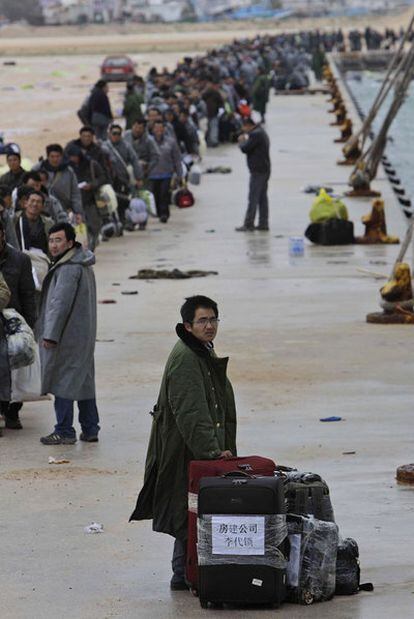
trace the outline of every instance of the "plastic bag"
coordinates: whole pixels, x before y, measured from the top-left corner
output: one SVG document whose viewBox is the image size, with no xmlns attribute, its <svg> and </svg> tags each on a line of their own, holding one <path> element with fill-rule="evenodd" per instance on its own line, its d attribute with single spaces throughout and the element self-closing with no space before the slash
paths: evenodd
<svg viewBox="0 0 414 619">
<path fill-rule="evenodd" d="M 334 198 L 327 193 L 325 189 L 321 189 L 318 196 L 313 201 L 309 215 L 312 223 L 320 223 L 332 219 L 337 219 L 348 220 L 348 212 L 346 206 L 341 200 Z"/>
<path fill-rule="evenodd" d="M 50 261 L 47 255 L 43 251 L 33 248 L 28 251 L 24 252 L 31 258 L 33 280 L 34 280 L 36 291 L 41 291 L 42 289 L 43 282 L 49 270 Z"/>
<path fill-rule="evenodd" d="M 198 164 L 194 164 L 191 168 L 189 175 L 189 182 L 193 184 L 194 185 L 199 185 L 201 182 L 201 169 L 199 165 Z"/>
<path fill-rule="evenodd" d="M 140 190 L 137 195 L 138 197 L 146 203 L 147 210 L 148 214 L 152 216 L 157 217 L 157 213 L 155 199 L 153 193 L 148 190 Z"/>
<path fill-rule="evenodd" d="M 44 400 L 52 399 L 49 395 L 41 396 L 41 368 L 39 350 L 38 346 L 36 344 L 34 362 L 29 365 L 12 371 L 11 374 L 12 383 L 11 390 L 11 400 L 15 402 L 20 402 Z"/>
<path fill-rule="evenodd" d="M 0 272 L 0 310 L 7 306 L 10 300 L 11 293 L 1 271 Z"/>
<path fill-rule="evenodd" d="M 98 188 L 95 192 L 95 201 L 98 208 L 102 209 L 106 208 L 109 214 L 116 212 L 118 205 L 116 194 L 113 188 L 110 184 L 105 184 Z"/>
<path fill-rule="evenodd" d="M 85 223 L 82 223 L 75 226 L 74 227 L 76 235 L 76 241 L 80 243 L 84 249 L 88 249 L 89 244 L 88 237 L 87 227 Z"/>
<path fill-rule="evenodd" d="M 15 309 L 9 308 L 2 311 L 4 325 L 4 329 L 7 341 L 7 346 L 10 369 L 12 370 L 24 367 L 33 363 L 35 359 L 36 344 L 33 332 L 22 316 L 15 310 Z"/>
<path fill-rule="evenodd" d="M 129 222 L 135 225 L 144 223 L 148 220 L 147 206 L 144 200 L 140 198 L 132 198 L 127 209 L 126 208 L 125 215 Z"/>
</svg>

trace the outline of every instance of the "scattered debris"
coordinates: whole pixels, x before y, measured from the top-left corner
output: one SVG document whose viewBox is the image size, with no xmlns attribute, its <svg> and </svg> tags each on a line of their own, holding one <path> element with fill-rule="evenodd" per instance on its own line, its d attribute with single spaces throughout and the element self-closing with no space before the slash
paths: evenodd
<svg viewBox="0 0 414 619">
<path fill-rule="evenodd" d="M 365 269 L 361 268 L 357 268 L 357 271 L 371 276 L 375 278 L 376 279 L 388 279 L 388 276 L 386 275 L 375 272 Z"/>
<path fill-rule="evenodd" d="M 321 189 L 323 189 L 329 194 L 333 193 L 333 188 L 331 187 L 316 185 L 307 185 L 303 190 L 304 193 L 317 195 L 320 193 Z"/>
<path fill-rule="evenodd" d="M 232 168 L 231 167 L 223 166 L 213 166 L 215 167 L 210 167 L 206 169 L 205 173 L 208 174 L 228 174 L 232 172 Z"/>
<path fill-rule="evenodd" d="M 124 295 L 138 295 L 138 291 L 137 290 L 133 290 L 131 291 L 121 291 L 121 294 Z"/>
<path fill-rule="evenodd" d="M 103 524 L 95 523 L 97 522 L 92 522 L 91 524 L 84 528 L 84 532 L 87 534 L 94 534 L 103 533 L 104 529 Z"/>
<path fill-rule="evenodd" d="M 321 418 L 320 417 L 320 421 L 323 422 L 334 422 L 341 421 L 342 419 L 342 417 L 336 416 L 329 416 L 331 417 Z"/>
<path fill-rule="evenodd" d="M 70 460 L 65 458 L 56 458 L 49 456 L 48 461 L 49 464 L 55 464 L 57 465 L 62 464 L 66 464 L 70 463 Z"/>
<path fill-rule="evenodd" d="M 338 265 L 345 264 L 349 264 L 349 262 L 344 260 L 329 260 L 328 259 L 327 264 Z"/>
<path fill-rule="evenodd" d="M 356 451 L 346 451 L 341 453 L 343 454 L 341 455 L 355 455 L 356 453 Z"/>
<path fill-rule="evenodd" d="M 121 284 L 116 282 L 111 284 L 113 285 L 111 286 L 120 286 Z"/>
<path fill-rule="evenodd" d="M 143 269 L 139 270 L 137 275 L 132 276 L 128 279 L 185 279 L 199 277 L 205 277 L 211 275 L 218 275 L 218 271 L 213 271 L 193 270 L 183 271 L 176 268 L 171 270 L 155 269 Z"/>
<path fill-rule="evenodd" d="M 113 304 L 117 303 L 117 301 L 113 299 L 104 299 L 99 301 L 100 304 Z"/>
<path fill-rule="evenodd" d="M 16 66 L 17 62 L 12 60 L 10 61 L 4 61 L 3 64 L 5 66 Z"/>
<path fill-rule="evenodd" d="M 204 232 L 208 233 L 214 233 L 216 232 L 215 229 L 209 229 Z"/>
<path fill-rule="evenodd" d="M 110 343 L 116 341 L 113 339 L 96 339 L 96 342 L 105 343 Z"/>
</svg>

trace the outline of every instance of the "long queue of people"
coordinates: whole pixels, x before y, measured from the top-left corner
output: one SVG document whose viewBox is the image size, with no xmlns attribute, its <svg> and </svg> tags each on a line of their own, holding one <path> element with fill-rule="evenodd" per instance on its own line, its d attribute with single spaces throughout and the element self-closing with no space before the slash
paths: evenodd
<svg viewBox="0 0 414 619">
<path fill-rule="evenodd" d="M 16 309 L 30 327 L 34 327 L 44 293 L 44 284 L 61 259 L 56 243 L 66 246 L 65 252 L 75 251 L 81 239 L 84 251 L 94 252 L 98 243 L 128 230 L 145 229 L 149 211 L 165 224 L 169 221 L 173 189 L 185 185 L 189 169 L 202 156 L 204 147 L 213 148 L 224 142 L 246 143 L 240 133 L 256 126 L 251 120 L 252 111 L 256 111 L 258 124 L 266 122 L 266 108 L 271 88 L 294 90 L 308 85 L 311 68 L 318 79 L 325 53 L 342 44 L 340 31 L 328 33 L 314 31 L 234 41 L 202 56 L 184 58 L 173 71 L 151 69 L 145 79 L 137 75 L 127 86 L 122 119 L 114 118 L 108 94 L 109 85 L 101 80 L 97 82 L 78 112 L 82 125 L 77 136 L 66 144 L 50 143 L 37 163 L 28 171 L 22 165 L 22 154 L 18 145 L 10 142 L 4 149 L 8 171 L 0 177 L 0 272 L 9 291 L 8 307 Z M 19 416 L 22 402 L 11 402 L 10 381 L 2 380 L 0 384 L 1 412 L 9 429 L 20 429 L 22 425 Z M 0 373 L 11 375 L 7 364 L 6 335 L 0 320 Z M 254 230 L 254 216 L 238 230 Z M 263 220 L 258 229 L 268 230 L 268 222 Z M 94 403 L 91 407 L 96 422 L 97 410 Z M 252 166 L 251 173 L 263 173 Z M 88 254 L 88 265 L 94 261 Z M 46 337 L 45 348 L 51 343 Z"/>
</svg>

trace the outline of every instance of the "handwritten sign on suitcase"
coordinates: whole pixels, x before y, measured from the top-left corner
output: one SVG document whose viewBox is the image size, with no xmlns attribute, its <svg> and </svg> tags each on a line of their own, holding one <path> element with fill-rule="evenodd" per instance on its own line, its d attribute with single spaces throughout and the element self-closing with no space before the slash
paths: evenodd
<svg viewBox="0 0 414 619">
<path fill-rule="evenodd" d="M 265 553 L 265 518 L 262 516 L 238 516 L 212 515 L 212 555 L 259 555 L 263 556 Z"/>
</svg>

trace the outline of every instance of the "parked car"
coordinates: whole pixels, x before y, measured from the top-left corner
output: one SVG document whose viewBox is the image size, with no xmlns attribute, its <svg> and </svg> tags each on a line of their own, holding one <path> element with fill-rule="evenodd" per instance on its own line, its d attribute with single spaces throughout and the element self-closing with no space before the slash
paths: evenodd
<svg viewBox="0 0 414 619">
<path fill-rule="evenodd" d="M 115 55 L 111 56 L 107 56 L 104 60 L 101 66 L 101 78 L 109 81 L 128 81 L 135 73 L 135 69 L 136 65 L 131 58 L 125 55 Z"/>
</svg>

